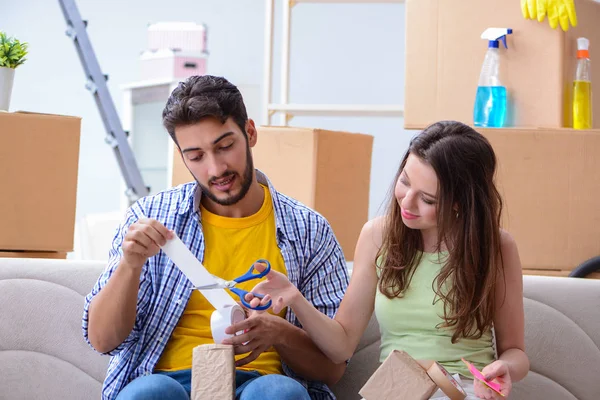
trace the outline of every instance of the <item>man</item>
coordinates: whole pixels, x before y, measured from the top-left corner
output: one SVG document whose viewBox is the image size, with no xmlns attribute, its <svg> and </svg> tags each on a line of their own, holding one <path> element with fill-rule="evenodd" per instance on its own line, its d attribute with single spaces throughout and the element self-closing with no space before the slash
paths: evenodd
<svg viewBox="0 0 600 400">
<path fill-rule="evenodd" d="M 84 337 L 98 351 L 112 356 L 103 388 L 103 400 L 158 399 L 190 399 L 192 348 L 213 341 L 210 326 L 210 315 L 214 309 L 199 291 L 191 290 L 192 284 L 159 248 L 176 233 L 211 273 L 227 280 L 240 276 L 258 259 L 268 259 L 274 270 L 284 273 L 320 311 L 333 318 L 345 291 L 348 279 L 343 253 L 328 223 L 321 215 L 277 191 L 260 171 L 254 170 L 251 149 L 258 140 L 254 122 L 247 117 L 245 105 L 238 89 L 224 78 L 209 76 L 194 76 L 181 83 L 172 93 L 163 112 L 163 123 L 179 150 L 186 166 L 196 181 L 140 199 L 127 210 L 126 216 L 113 241 L 107 268 L 86 298 L 83 319 Z M 312 342 L 299 325 L 291 310 L 285 310 L 280 314 L 250 312 L 242 338 L 245 345 L 236 346 L 236 398 L 242 400 L 259 399 L 334 399 L 333 395 L 323 383 L 334 384 L 344 373 L 346 364 L 333 364 Z M 239 287 L 250 291 L 257 282 L 253 281 Z"/>
</svg>

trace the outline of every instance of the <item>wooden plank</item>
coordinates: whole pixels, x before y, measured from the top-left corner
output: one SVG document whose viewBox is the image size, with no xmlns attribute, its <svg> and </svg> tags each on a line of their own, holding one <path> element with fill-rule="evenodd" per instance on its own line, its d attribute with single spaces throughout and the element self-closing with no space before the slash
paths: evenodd
<svg viewBox="0 0 600 400">
<path fill-rule="evenodd" d="M 8 251 L 0 250 L 0 258 L 36 258 L 59 259 L 67 259 L 67 252 L 44 252 L 38 251 L 40 252 L 18 251 Z"/>
<path fill-rule="evenodd" d="M 571 271 L 563 270 L 554 270 L 532 269 L 523 269 L 523 275 L 527 275 L 550 276 L 567 277 Z M 594 272 L 585 277 L 587 278 L 594 279 L 600 279 L 600 272 Z"/>
</svg>

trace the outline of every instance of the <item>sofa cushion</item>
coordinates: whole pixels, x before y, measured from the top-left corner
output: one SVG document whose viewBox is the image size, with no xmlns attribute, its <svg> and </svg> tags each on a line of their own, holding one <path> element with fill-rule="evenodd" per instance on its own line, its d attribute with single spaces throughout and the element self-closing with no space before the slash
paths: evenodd
<svg viewBox="0 0 600 400">
<path fill-rule="evenodd" d="M 558 383 L 544 376 L 532 371 L 531 370 L 525 378 L 514 386 L 509 399 L 520 399 L 524 400 L 537 399 L 560 400 L 577 400 L 577 398 Z"/>
<path fill-rule="evenodd" d="M 593 400 L 600 399 L 600 384 L 598 384 L 598 369 L 593 366 L 600 365 L 600 313 L 598 309 L 600 302 L 600 280 L 560 277 L 524 276 L 525 340 L 526 349 L 531 365 L 529 375 L 522 381 L 515 384 L 514 399 L 549 398 L 560 400 L 565 399 Z M 543 393 L 552 393 L 551 397 L 544 397 Z"/>
<path fill-rule="evenodd" d="M 0 259 L 0 313 L 2 320 L 0 327 L 0 384 L 2 399 L 99 399 L 109 357 L 97 355 L 83 340 L 81 329 L 81 318 L 84 298 L 104 268 L 104 263 L 66 260 L 18 259 Z M 600 280 L 530 276 L 524 276 L 526 350 L 531 360 L 531 371 L 524 380 L 515 384 L 511 399 L 600 400 L 600 385 L 595 371 L 600 363 Z M 343 377 L 332 389 L 341 400 L 361 399 L 357 393 L 379 365 L 379 327 L 373 316 Z"/>
<path fill-rule="evenodd" d="M 51 260 L 3 259 L 0 265 L 0 312 L 3 322 L 0 326 L 0 385 L 3 394 L 10 393 L 10 399 L 72 399 L 99 398 L 109 358 L 101 356 L 92 350 L 82 337 L 81 322 L 84 298 L 104 267 L 103 263 L 72 262 L 61 260 Z"/>
</svg>

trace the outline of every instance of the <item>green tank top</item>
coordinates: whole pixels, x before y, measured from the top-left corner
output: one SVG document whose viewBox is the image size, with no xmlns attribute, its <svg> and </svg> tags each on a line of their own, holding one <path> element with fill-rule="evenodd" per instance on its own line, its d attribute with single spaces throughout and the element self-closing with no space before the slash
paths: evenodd
<svg viewBox="0 0 600 400">
<path fill-rule="evenodd" d="M 443 322 L 443 303 L 440 299 L 433 305 L 435 294 L 432 284 L 442 267 L 445 253 L 423 253 L 422 260 L 416 269 L 410 284 L 403 297 L 389 299 L 377 289 L 375 301 L 375 314 L 379 324 L 381 334 L 380 359 L 382 363 L 393 350 L 403 350 L 415 359 L 430 360 L 436 360 L 446 368 L 452 375 L 457 373 L 472 380 L 472 376 L 460 358 L 463 358 L 471 362 L 480 370 L 495 359 L 495 355 L 491 330 L 486 331 L 480 339 L 459 339 L 454 345 L 451 341 L 453 331 L 447 328 L 436 328 L 437 325 Z"/>
</svg>

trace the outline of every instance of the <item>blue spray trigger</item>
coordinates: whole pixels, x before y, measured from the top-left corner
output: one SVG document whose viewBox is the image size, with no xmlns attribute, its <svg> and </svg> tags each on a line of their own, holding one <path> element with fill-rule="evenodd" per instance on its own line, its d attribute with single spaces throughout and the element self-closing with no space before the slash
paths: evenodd
<svg viewBox="0 0 600 400">
<path fill-rule="evenodd" d="M 501 37 L 502 43 L 503 43 L 505 48 L 507 49 L 508 47 L 506 41 L 506 35 L 505 35 Z M 512 29 L 508 28 L 510 29 L 507 29 L 507 34 L 512 34 Z"/>
</svg>

